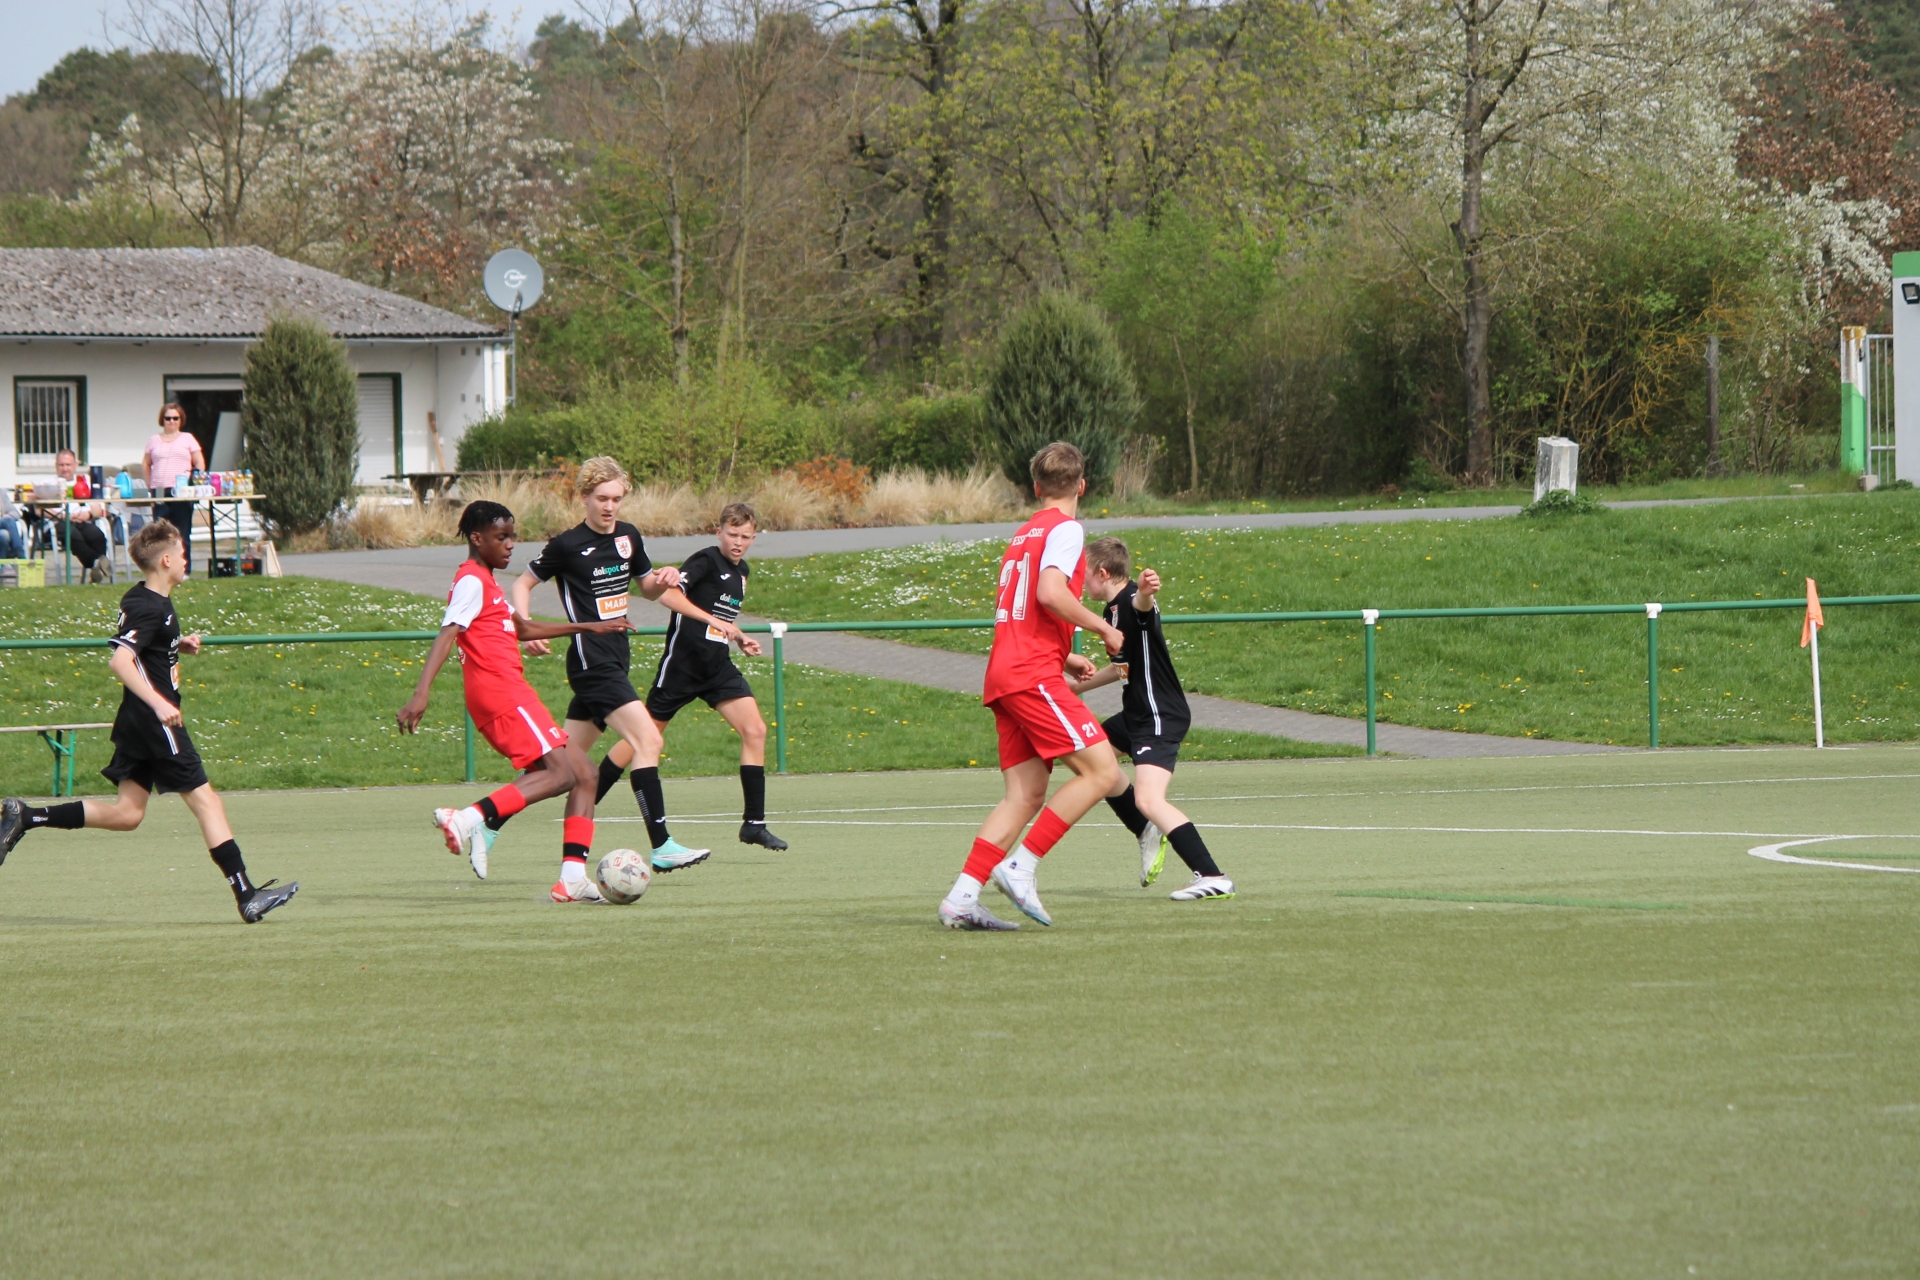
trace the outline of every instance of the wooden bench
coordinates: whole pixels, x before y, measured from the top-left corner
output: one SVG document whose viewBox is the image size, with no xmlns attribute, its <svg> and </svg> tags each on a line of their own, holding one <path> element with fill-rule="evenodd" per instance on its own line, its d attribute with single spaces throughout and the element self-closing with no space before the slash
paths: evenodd
<svg viewBox="0 0 1920 1280">
<path fill-rule="evenodd" d="M 0 733 L 38 733 L 48 745 L 53 755 L 53 781 L 51 794 L 55 796 L 69 796 L 73 795 L 75 733 L 82 730 L 107 729 L 112 727 L 111 723 L 75 723 L 56 725 L 0 727 Z M 64 763 L 64 783 L 62 771 Z"/>
</svg>

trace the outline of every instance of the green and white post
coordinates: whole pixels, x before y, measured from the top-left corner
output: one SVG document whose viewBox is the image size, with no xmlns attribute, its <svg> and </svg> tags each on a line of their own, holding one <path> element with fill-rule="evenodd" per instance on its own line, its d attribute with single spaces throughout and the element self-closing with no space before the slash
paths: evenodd
<svg viewBox="0 0 1920 1280">
<path fill-rule="evenodd" d="M 1866 470 L 1868 461 L 1865 347 L 1866 329 L 1861 326 L 1846 326 L 1841 329 L 1840 364 L 1841 429 L 1840 436 L 1840 467 L 1847 474 L 1860 474 Z"/>
<path fill-rule="evenodd" d="M 775 753 L 775 773 L 784 775 L 787 771 L 788 726 L 785 705 L 783 640 L 788 628 L 787 622 L 769 622 L 773 653 L 773 686 Z"/>
</svg>

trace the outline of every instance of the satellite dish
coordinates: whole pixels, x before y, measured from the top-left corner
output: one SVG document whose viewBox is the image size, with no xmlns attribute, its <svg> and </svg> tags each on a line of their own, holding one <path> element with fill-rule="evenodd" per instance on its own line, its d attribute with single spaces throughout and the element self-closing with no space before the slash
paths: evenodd
<svg viewBox="0 0 1920 1280">
<path fill-rule="evenodd" d="M 543 294 L 544 277 L 540 264 L 529 254 L 516 248 L 497 252 L 488 262 L 483 273 L 484 288 L 489 300 L 499 309 L 516 315 L 533 306 Z"/>
</svg>

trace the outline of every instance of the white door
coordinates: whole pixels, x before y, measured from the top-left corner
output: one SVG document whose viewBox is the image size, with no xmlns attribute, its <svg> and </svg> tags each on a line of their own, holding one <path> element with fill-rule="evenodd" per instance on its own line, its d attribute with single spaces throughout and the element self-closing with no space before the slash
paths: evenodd
<svg viewBox="0 0 1920 1280">
<path fill-rule="evenodd" d="M 357 481 L 362 484 L 379 484 L 400 471 L 401 460 L 396 454 L 396 418 L 398 377 L 391 375 L 361 375 L 358 380 L 359 443 L 360 453 Z"/>
</svg>

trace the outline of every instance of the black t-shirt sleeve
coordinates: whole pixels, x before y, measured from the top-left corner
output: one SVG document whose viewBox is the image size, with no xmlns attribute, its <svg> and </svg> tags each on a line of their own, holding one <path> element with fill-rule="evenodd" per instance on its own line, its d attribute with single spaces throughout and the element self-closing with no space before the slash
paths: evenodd
<svg viewBox="0 0 1920 1280">
<path fill-rule="evenodd" d="M 710 560 L 704 549 L 685 561 L 681 567 L 682 581 L 681 588 L 688 598 L 705 609 L 712 600 L 701 601 L 698 594 L 713 576 Z"/>
<path fill-rule="evenodd" d="M 638 581 L 652 570 L 654 566 L 647 552 L 643 537 L 635 527 L 627 526 L 634 548 L 629 563 L 634 589 L 638 589 Z"/>
<path fill-rule="evenodd" d="M 557 535 L 546 542 L 540 555 L 536 557 L 528 564 L 527 569 L 539 582 L 551 581 L 557 572 L 556 564 L 563 535 Z"/>
<path fill-rule="evenodd" d="M 156 639 L 164 621 L 164 614 L 156 609 L 152 600 L 144 598 L 146 593 L 130 593 L 122 600 L 120 613 L 111 645 L 127 648 L 137 654 Z"/>
</svg>

